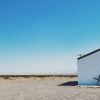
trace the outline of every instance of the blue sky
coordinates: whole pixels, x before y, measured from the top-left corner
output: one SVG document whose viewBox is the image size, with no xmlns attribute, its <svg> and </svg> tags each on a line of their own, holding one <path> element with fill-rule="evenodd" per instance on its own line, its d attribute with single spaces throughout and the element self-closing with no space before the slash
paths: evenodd
<svg viewBox="0 0 100 100">
<path fill-rule="evenodd" d="M 1 67 L 0 73 L 65 73 L 63 74 L 72 73 L 77 71 L 77 63 L 76 59 L 78 54 L 83 53 L 87 53 L 98 48 L 99 48 L 100 38 L 100 5 L 99 7 L 100 1 L 98 0 L 1 0 L 0 3 L 0 62 L 0 69 Z"/>
</svg>

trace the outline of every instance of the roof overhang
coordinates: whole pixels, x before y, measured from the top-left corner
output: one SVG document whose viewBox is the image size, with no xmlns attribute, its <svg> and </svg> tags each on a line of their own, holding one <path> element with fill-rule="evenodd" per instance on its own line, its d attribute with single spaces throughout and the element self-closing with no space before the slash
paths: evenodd
<svg viewBox="0 0 100 100">
<path fill-rule="evenodd" d="M 76 59 L 78 59 L 79 60 L 86 57 L 91 55 L 95 53 L 100 51 L 100 48 L 96 50 L 84 55 Z"/>
</svg>

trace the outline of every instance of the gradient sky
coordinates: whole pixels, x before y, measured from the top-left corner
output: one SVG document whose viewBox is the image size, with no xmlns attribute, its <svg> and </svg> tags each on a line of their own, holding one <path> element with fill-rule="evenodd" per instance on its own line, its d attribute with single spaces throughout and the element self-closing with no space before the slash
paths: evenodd
<svg viewBox="0 0 100 100">
<path fill-rule="evenodd" d="M 30 73 L 28 74 L 37 73 L 64 73 L 62 74 L 72 73 L 77 71 L 77 55 L 81 53 L 84 54 L 96 49 L 100 48 L 100 0 L 0 0 L 0 73 L 7 73 L 5 74 L 11 73 L 15 74 L 16 73 Z"/>
</svg>

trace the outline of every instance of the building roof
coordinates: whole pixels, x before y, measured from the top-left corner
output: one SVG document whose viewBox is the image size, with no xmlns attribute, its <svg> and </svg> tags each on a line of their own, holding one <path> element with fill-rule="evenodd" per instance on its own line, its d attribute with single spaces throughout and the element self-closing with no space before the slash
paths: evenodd
<svg viewBox="0 0 100 100">
<path fill-rule="evenodd" d="M 78 60 L 79 60 L 86 57 L 95 53 L 99 51 L 100 51 L 100 48 L 96 50 L 84 55 L 78 58 Z"/>
</svg>

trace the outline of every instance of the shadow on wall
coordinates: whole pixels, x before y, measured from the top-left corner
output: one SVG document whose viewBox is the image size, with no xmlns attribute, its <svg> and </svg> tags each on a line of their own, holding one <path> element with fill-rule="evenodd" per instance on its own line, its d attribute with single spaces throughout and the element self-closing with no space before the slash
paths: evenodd
<svg viewBox="0 0 100 100">
<path fill-rule="evenodd" d="M 64 83 L 57 86 L 77 86 L 78 85 L 78 81 L 71 81 Z"/>
</svg>

